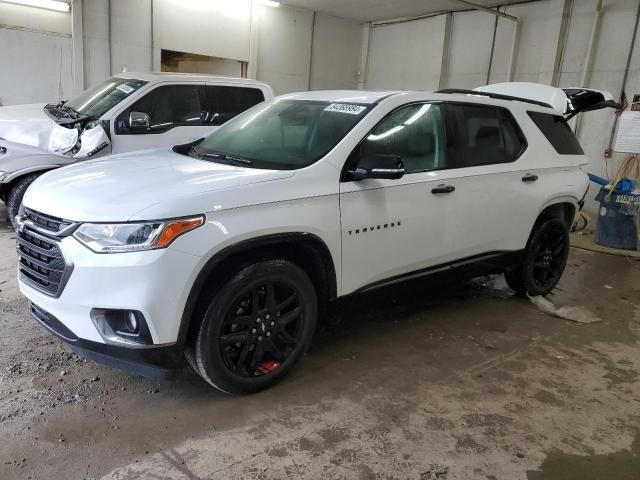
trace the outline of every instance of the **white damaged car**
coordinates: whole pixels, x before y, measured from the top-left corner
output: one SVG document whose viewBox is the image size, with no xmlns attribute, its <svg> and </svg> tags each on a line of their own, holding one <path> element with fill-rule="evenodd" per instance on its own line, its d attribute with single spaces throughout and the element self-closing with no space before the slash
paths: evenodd
<svg viewBox="0 0 640 480">
<path fill-rule="evenodd" d="M 256 104 L 272 98 L 273 92 L 268 85 L 254 80 L 194 74 L 142 73 L 121 73 L 67 101 L 56 104 L 36 104 L 0 107 L 0 199 L 6 203 L 12 225 L 26 188 L 42 173 L 81 160 L 111 154 L 173 145 L 188 142 L 207 135 L 223 123 Z"/>
</svg>

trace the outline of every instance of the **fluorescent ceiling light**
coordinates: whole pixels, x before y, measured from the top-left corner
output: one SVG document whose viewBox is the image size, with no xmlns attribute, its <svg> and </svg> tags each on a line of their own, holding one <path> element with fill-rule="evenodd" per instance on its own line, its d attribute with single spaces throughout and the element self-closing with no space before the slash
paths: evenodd
<svg viewBox="0 0 640 480">
<path fill-rule="evenodd" d="M 70 5 L 67 1 L 49 0 L 0 0 L 0 2 L 7 3 L 15 4 L 39 8 L 63 12 L 70 12 Z"/>
<path fill-rule="evenodd" d="M 278 7 L 280 6 L 280 2 L 279 1 L 271 0 L 260 0 L 260 3 L 266 6 L 274 7 Z"/>
</svg>

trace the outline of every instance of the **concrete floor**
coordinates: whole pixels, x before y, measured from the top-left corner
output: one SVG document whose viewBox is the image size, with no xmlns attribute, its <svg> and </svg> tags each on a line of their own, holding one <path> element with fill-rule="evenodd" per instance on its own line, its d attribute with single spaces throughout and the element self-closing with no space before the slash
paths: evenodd
<svg viewBox="0 0 640 480">
<path fill-rule="evenodd" d="M 545 315 L 527 300 L 514 298 L 499 277 L 463 283 L 442 279 L 415 282 L 348 299 L 338 308 L 337 325 L 319 330 L 310 352 L 297 370 L 278 387 L 250 397 L 228 397 L 213 391 L 188 370 L 174 382 L 159 382 L 131 376 L 78 358 L 32 320 L 15 287 L 14 233 L 0 225 L 0 479 L 228 479 L 341 478 L 591 480 L 607 478 L 626 480 L 640 479 L 640 261 L 574 249 L 560 287 L 548 298 L 557 305 L 581 306 L 603 321 L 586 325 Z"/>
</svg>

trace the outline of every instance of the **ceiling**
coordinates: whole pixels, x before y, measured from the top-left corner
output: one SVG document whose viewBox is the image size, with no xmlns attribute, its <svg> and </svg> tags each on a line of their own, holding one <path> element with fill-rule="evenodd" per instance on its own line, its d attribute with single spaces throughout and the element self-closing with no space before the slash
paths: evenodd
<svg viewBox="0 0 640 480">
<path fill-rule="evenodd" d="M 306 8 L 316 11 L 330 14 L 339 17 L 348 18 L 360 21 L 377 21 L 417 16 L 446 11 L 470 9 L 468 6 L 455 0 L 282 0 L 282 3 Z M 491 6 L 498 4 L 518 3 L 513 1 L 489 0 L 474 0 L 478 5 Z"/>
</svg>

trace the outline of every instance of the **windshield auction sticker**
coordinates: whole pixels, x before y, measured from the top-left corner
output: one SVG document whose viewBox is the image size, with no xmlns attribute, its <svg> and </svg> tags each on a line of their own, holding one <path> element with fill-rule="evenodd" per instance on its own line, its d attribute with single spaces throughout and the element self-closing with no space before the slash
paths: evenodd
<svg viewBox="0 0 640 480">
<path fill-rule="evenodd" d="M 325 111 L 330 112 L 336 112 L 357 115 L 366 109 L 364 106 L 351 104 L 333 103 L 324 109 Z"/>
<path fill-rule="evenodd" d="M 121 84 L 116 87 L 116 89 L 117 89 L 128 95 L 129 94 L 134 91 L 134 88 L 126 84 Z"/>
</svg>

